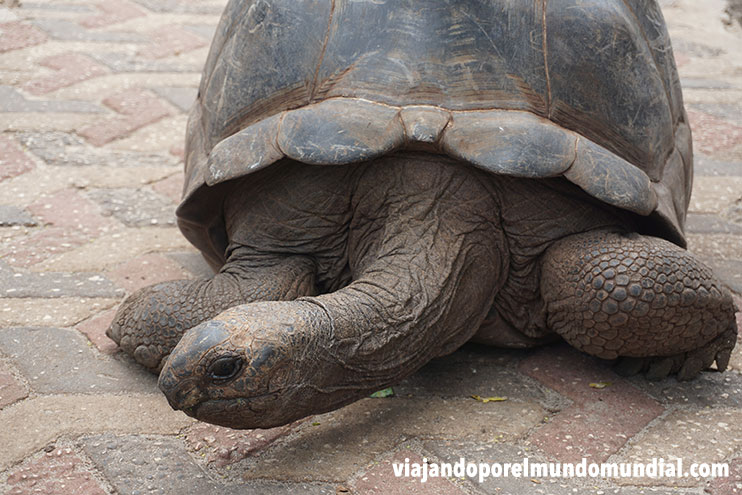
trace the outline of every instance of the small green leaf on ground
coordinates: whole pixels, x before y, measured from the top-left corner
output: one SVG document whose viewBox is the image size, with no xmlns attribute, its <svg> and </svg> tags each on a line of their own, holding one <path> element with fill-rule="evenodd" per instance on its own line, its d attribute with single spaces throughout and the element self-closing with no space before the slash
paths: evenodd
<svg viewBox="0 0 742 495">
<path fill-rule="evenodd" d="M 371 394 L 370 398 L 381 398 L 390 397 L 394 395 L 394 392 L 392 387 L 391 387 L 384 389 Z"/>
<path fill-rule="evenodd" d="M 482 397 L 478 395 L 472 395 L 471 397 L 476 400 L 484 403 L 493 402 L 499 402 L 508 400 L 507 397 Z"/>
<path fill-rule="evenodd" d="M 588 385 L 592 388 L 598 389 L 602 389 L 607 387 L 611 385 L 611 382 L 593 382 Z"/>
</svg>

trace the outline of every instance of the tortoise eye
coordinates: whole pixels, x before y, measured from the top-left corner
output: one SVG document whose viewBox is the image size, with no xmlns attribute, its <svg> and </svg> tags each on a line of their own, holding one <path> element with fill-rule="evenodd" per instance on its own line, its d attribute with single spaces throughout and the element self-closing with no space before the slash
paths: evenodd
<svg viewBox="0 0 742 495">
<path fill-rule="evenodd" d="M 243 362 L 242 359 L 236 356 L 232 356 L 228 357 L 222 357 L 213 362 L 210 366 L 208 372 L 211 379 L 217 381 L 225 381 L 234 377 L 238 374 L 242 367 Z"/>
</svg>

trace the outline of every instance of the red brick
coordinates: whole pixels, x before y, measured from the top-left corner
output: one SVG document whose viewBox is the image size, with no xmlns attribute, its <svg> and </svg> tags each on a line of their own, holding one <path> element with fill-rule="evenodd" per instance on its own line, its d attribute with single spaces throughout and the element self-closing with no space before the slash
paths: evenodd
<svg viewBox="0 0 742 495">
<path fill-rule="evenodd" d="M 0 409 L 16 402 L 28 396 L 28 392 L 26 389 L 8 370 L 4 369 L 2 363 L 0 363 Z"/>
<path fill-rule="evenodd" d="M 68 251 L 83 244 L 89 240 L 88 235 L 68 229 L 57 227 L 50 227 L 25 237 L 20 238 L 7 249 L 0 252 L 0 257 L 11 265 L 18 267 L 28 267 L 40 262 L 54 255 Z"/>
<path fill-rule="evenodd" d="M 174 156 L 180 158 L 178 159 L 183 160 L 185 156 L 185 151 L 184 146 L 180 145 L 174 145 L 169 149 L 169 153 Z"/>
<path fill-rule="evenodd" d="M 22 174 L 33 169 L 35 165 L 32 159 L 26 154 L 18 143 L 10 135 L 4 134 L 0 134 L 0 182 L 6 179 L 14 177 Z"/>
<path fill-rule="evenodd" d="M 563 462 L 578 462 L 585 456 L 596 462 L 603 461 L 615 453 L 633 436 L 664 411 L 663 406 L 633 386 L 611 371 L 601 367 L 589 357 L 566 346 L 547 348 L 525 359 L 519 367 L 521 371 L 574 401 L 574 405 L 561 412 L 545 425 L 539 428 L 529 437 L 529 441 L 554 458 Z M 606 382 L 610 384 L 602 389 L 590 387 L 590 383 Z"/>
<path fill-rule="evenodd" d="M 147 254 L 130 261 L 118 267 L 106 275 L 107 277 L 119 286 L 130 293 L 140 288 L 164 281 L 189 278 L 189 274 L 179 265 L 175 261 L 158 254 Z"/>
<path fill-rule="evenodd" d="M 10 488 L 9 495 L 43 494 L 54 495 L 68 494 L 83 495 L 102 495 L 106 493 L 90 471 L 86 468 L 82 459 L 73 452 L 68 449 L 56 449 L 29 463 L 13 471 L 9 475 L 6 483 Z"/>
<path fill-rule="evenodd" d="M 0 53 L 36 45 L 43 43 L 47 40 L 47 35 L 34 26 L 17 21 L 13 22 L 5 23 L 0 24 Z"/>
<path fill-rule="evenodd" d="M 178 173 L 164 179 L 152 185 L 152 187 L 156 192 L 171 199 L 176 204 L 180 202 L 182 194 L 184 178 L 182 174 Z"/>
<path fill-rule="evenodd" d="M 67 53 L 46 58 L 39 62 L 40 64 L 55 70 L 54 74 L 34 79 L 25 84 L 23 88 L 31 93 L 37 95 L 46 93 L 75 84 L 82 81 L 106 74 L 108 71 L 88 57 L 77 53 Z"/>
<path fill-rule="evenodd" d="M 138 129 L 153 123 L 171 114 L 171 109 L 164 103 L 149 92 L 141 89 L 132 89 L 105 99 L 103 103 L 122 115 L 121 116 L 99 122 L 81 129 L 78 133 L 96 146 L 100 146 L 112 141 L 126 136 Z"/>
<path fill-rule="evenodd" d="M 178 55 L 204 46 L 208 43 L 202 37 L 175 26 L 168 26 L 151 32 L 150 35 L 152 42 L 146 47 L 140 50 L 138 54 L 144 58 L 149 59 L 158 59 Z"/>
<path fill-rule="evenodd" d="M 704 492 L 710 495 L 723 495 L 742 494 L 742 458 L 735 458 L 729 462 L 729 477 L 718 478 L 711 480 L 708 486 Z"/>
<path fill-rule="evenodd" d="M 53 194 L 42 198 L 27 207 L 28 212 L 42 220 L 45 224 L 74 231 L 85 236 L 93 237 L 113 228 L 118 224 L 112 217 L 104 217 L 100 208 L 97 204 L 89 200 L 73 189 L 64 189 Z"/>
<path fill-rule="evenodd" d="M 464 495 L 463 491 L 445 478 L 430 478 L 423 484 L 420 479 L 409 477 L 396 477 L 391 463 L 404 463 L 407 457 L 410 464 L 417 463 L 422 465 L 423 459 L 418 454 L 408 451 L 400 451 L 389 458 L 375 465 L 355 482 L 355 490 L 362 495 L 391 495 L 400 494 L 409 495 L 420 494 L 443 495 Z"/>
<path fill-rule="evenodd" d="M 110 0 L 96 4 L 101 13 L 96 15 L 92 15 L 79 21 L 79 24 L 88 28 L 97 28 L 107 26 L 118 23 L 138 17 L 144 16 L 146 13 L 131 2 L 124 0 Z"/>
<path fill-rule="evenodd" d="M 78 324 L 75 328 L 84 334 L 99 351 L 106 354 L 112 354 L 117 352 L 118 348 L 117 344 L 109 338 L 105 333 L 112 321 L 116 312 L 116 308 L 113 308 L 90 318 Z"/>
<path fill-rule="evenodd" d="M 693 134 L 693 141 L 696 150 L 707 154 L 711 154 L 732 149 L 742 143 L 742 127 L 734 124 L 712 115 L 702 112 L 690 110 L 688 114 Z"/>
<path fill-rule="evenodd" d="M 196 423 L 186 431 L 186 441 L 190 450 L 204 454 L 207 462 L 221 467 L 234 463 L 258 453 L 277 440 L 292 431 L 299 422 L 265 430 L 238 430 L 202 423 Z"/>
</svg>

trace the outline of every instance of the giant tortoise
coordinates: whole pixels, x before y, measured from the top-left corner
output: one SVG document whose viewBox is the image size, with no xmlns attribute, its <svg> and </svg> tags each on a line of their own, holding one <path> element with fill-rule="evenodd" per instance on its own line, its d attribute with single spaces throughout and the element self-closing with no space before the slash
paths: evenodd
<svg viewBox="0 0 742 495">
<path fill-rule="evenodd" d="M 120 307 L 107 334 L 138 362 L 154 372 L 171 405 L 201 420 L 237 428 L 270 427 L 343 406 L 409 376 L 433 358 L 450 353 L 469 341 L 509 347 L 528 347 L 560 339 L 593 356 L 616 360 L 623 371 L 688 379 L 714 364 L 724 371 L 737 338 L 732 296 L 710 269 L 685 250 L 684 225 L 692 184 L 691 136 L 670 43 L 660 8 L 654 0 L 231 0 L 218 26 L 188 125 L 183 200 L 177 211 L 180 228 L 217 272 L 213 279 L 164 282 L 133 293 Z"/>
</svg>

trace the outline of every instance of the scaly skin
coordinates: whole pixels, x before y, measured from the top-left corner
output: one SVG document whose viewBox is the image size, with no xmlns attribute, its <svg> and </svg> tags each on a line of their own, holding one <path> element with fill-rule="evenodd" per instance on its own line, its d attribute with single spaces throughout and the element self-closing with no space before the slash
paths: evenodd
<svg viewBox="0 0 742 495">
<path fill-rule="evenodd" d="M 351 166 L 312 166 L 286 161 L 237 183 L 224 204 L 230 255 L 226 268 L 210 282 L 170 282 L 135 294 L 123 304 L 110 332 L 133 357 L 154 370 L 162 366 L 159 384 L 172 406 L 205 421 L 237 428 L 271 427 L 342 406 L 406 377 L 434 357 L 450 353 L 475 335 L 488 317 L 481 340 L 519 346 L 542 342 L 555 332 L 580 350 L 605 358 L 640 356 L 641 362 L 629 362 L 628 372 L 648 368 L 652 378 L 676 372 L 681 379 L 692 377 L 715 360 L 723 370 L 734 343 L 734 309 L 728 293 L 708 269 L 688 253 L 665 241 L 624 232 L 634 228 L 630 219 L 592 200 L 562 180 L 527 180 L 494 176 L 442 156 L 407 152 Z M 496 335 L 501 328 L 510 329 L 506 339 Z M 519 342 L 518 331 L 529 337 Z"/>
<path fill-rule="evenodd" d="M 121 304 L 107 332 L 108 336 L 139 363 L 151 371 L 159 373 L 164 361 L 187 330 L 214 317 L 230 307 L 254 301 L 289 300 L 300 296 L 314 294 L 314 265 L 308 258 L 297 256 L 274 257 L 266 256 L 248 256 L 243 248 L 235 251 L 221 271 L 210 280 L 179 280 L 165 282 L 141 289 L 130 296 Z"/>
<path fill-rule="evenodd" d="M 635 234 L 596 231 L 570 236 L 555 243 L 544 256 L 542 268 L 542 293 L 547 305 L 548 326 L 575 347 L 589 354 L 603 358 L 657 358 L 625 361 L 619 369 L 627 374 L 650 367 L 650 378 L 659 378 L 677 372 L 680 379 L 690 379 L 717 360 L 718 369 L 725 370 L 736 339 L 736 326 L 733 320 L 734 304 L 730 293 L 708 268 L 691 254 L 664 240 Z"/>
</svg>

